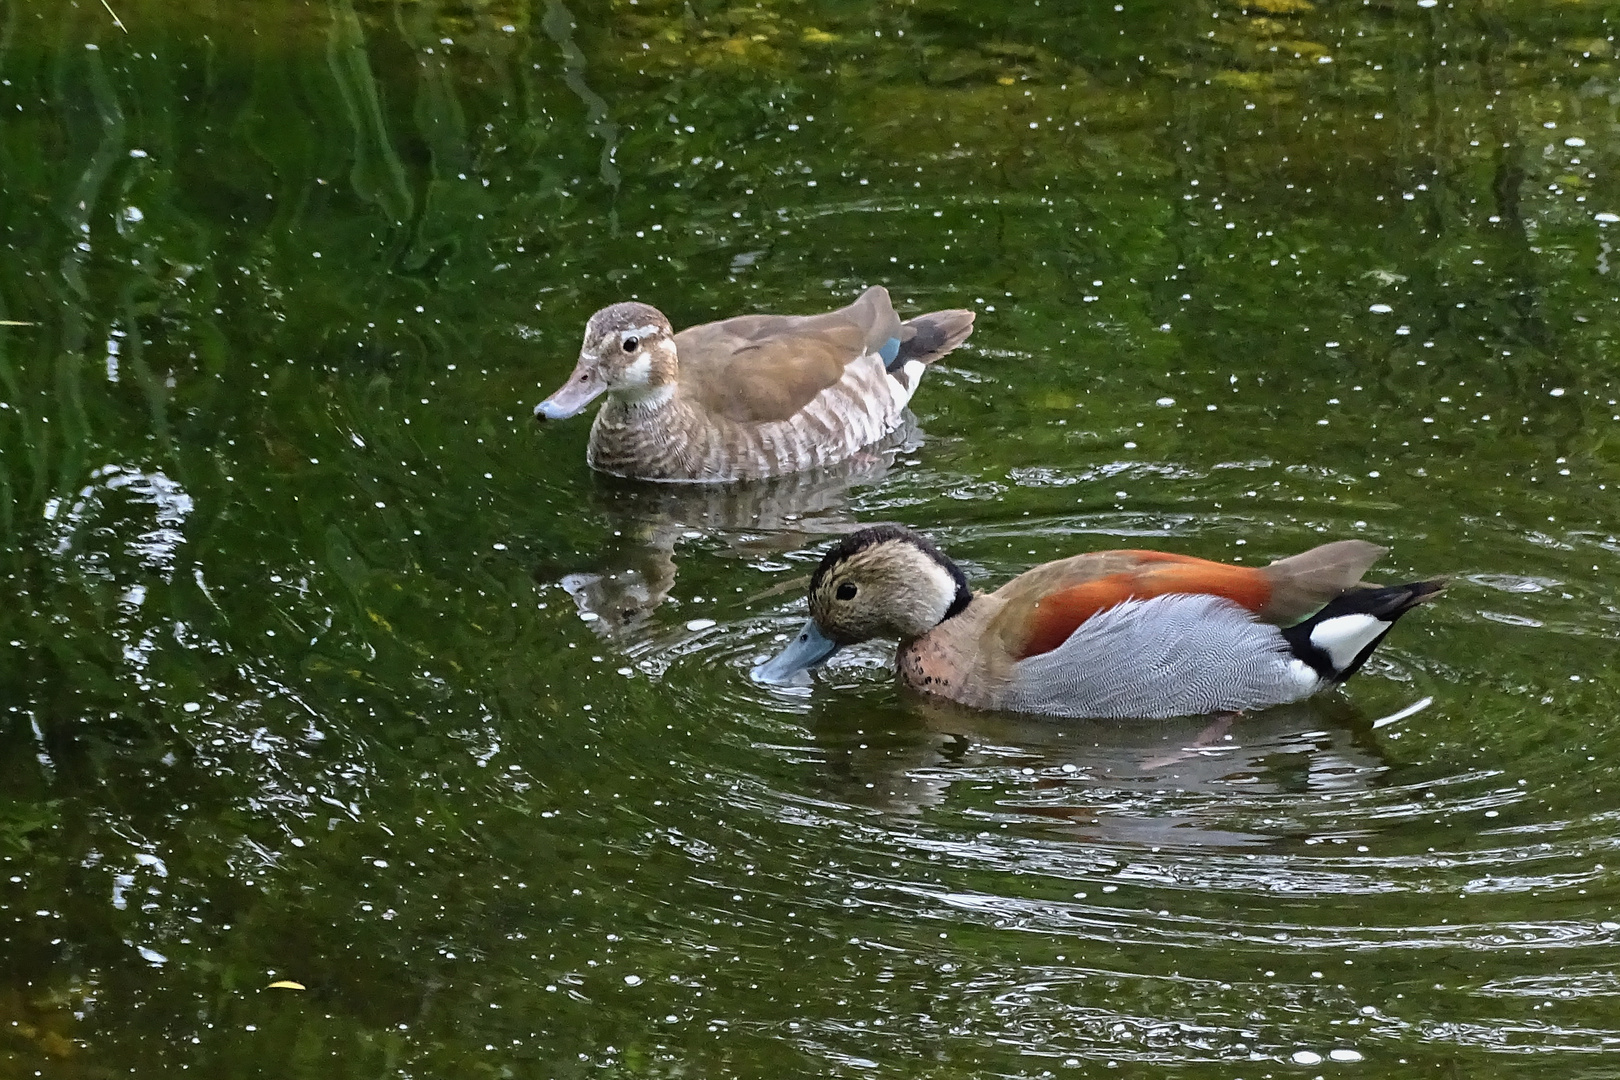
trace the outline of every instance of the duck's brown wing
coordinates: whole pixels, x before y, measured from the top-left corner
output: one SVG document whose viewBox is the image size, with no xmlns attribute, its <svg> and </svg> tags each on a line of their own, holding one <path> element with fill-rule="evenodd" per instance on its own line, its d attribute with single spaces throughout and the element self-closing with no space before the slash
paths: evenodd
<svg viewBox="0 0 1620 1080">
<path fill-rule="evenodd" d="M 1124 601 L 1173 594 L 1204 594 L 1224 597 L 1269 622 L 1294 622 L 1355 585 L 1384 549 L 1361 541 L 1339 541 L 1263 567 L 1236 566 L 1170 553 L 1125 550 L 1082 555 L 1037 567 L 1004 586 L 994 595 L 1006 601 L 985 635 L 1009 660 L 1019 660 L 1057 648 L 1087 619 Z"/>
<path fill-rule="evenodd" d="M 905 334 L 885 289 L 876 285 L 851 304 L 835 311 L 813 316 L 749 315 L 691 327 L 676 334 L 681 393 L 709 413 L 739 422 L 759 423 L 789 419 L 843 377 L 847 366 L 862 355 L 896 349 Z"/>
</svg>

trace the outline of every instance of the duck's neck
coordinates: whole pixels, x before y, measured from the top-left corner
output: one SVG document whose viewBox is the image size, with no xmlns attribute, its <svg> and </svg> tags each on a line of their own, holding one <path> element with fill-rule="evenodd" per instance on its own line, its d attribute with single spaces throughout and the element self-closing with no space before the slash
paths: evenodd
<svg viewBox="0 0 1620 1080">
<path fill-rule="evenodd" d="M 676 386 L 672 383 L 633 390 L 622 390 L 611 393 L 610 403 L 617 404 L 626 413 L 643 415 L 659 411 L 670 405 L 676 396 Z"/>
<path fill-rule="evenodd" d="M 592 467 L 614 474 L 652 479 L 692 479 L 685 460 L 693 453 L 701 453 L 704 431 L 689 405 L 672 387 L 661 390 L 655 388 L 630 394 L 615 392 L 608 395 L 593 424 L 587 458 Z"/>
<path fill-rule="evenodd" d="M 667 423 L 680 411 L 675 385 L 667 384 L 633 391 L 618 390 L 610 393 L 600 413 L 603 421 L 616 427 L 640 427 L 652 424 Z"/>
</svg>

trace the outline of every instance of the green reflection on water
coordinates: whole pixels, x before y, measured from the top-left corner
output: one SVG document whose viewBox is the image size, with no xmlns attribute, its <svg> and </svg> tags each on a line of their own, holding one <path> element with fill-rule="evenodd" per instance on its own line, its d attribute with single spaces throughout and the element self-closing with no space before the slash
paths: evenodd
<svg viewBox="0 0 1620 1080">
<path fill-rule="evenodd" d="M 209 1075 L 1262 1075 L 1358 1054 L 1381 1075 L 1604 1075 L 1616 1028 L 1614 560 L 1617 106 L 1612 13 L 1600 4 L 952 4 L 114 2 L 27 3 L 0 8 L 0 512 L 6 533 L 0 851 L 0 1076 Z M 898 693 L 878 648 L 853 654 L 801 696 L 752 687 L 744 672 L 800 614 L 797 585 L 830 536 L 879 519 L 930 529 L 984 585 L 1071 550 L 1128 543 L 1262 562 L 1337 535 L 1390 543 L 1385 576 L 1456 574 L 1448 599 L 1412 619 L 1345 696 L 1228 722 L 1067 726 L 958 713 Z M 979 326 L 918 395 L 919 428 L 840 472 L 725 493 L 652 490 L 588 474 L 584 422 L 532 430 L 527 411 L 568 369 L 590 311 L 634 295 L 683 324 L 753 309 L 820 310 L 883 282 L 907 312 L 972 303 Z"/>
</svg>

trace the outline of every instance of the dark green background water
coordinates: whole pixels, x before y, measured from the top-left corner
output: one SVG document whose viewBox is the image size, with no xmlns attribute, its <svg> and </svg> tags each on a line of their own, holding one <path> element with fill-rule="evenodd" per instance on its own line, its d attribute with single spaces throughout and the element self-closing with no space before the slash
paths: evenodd
<svg viewBox="0 0 1620 1080">
<path fill-rule="evenodd" d="M 455 1077 L 1620 1077 L 1619 541 L 1615 538 L 1620 110 L 1615 8 L 1598 2 L 1347 0 L 843 3 L 118 0 L 68 0 L 0 0 L 0 320 L 0 416 L 0 704 L 0 1076 Z M 984 586 L 1076 549 L 1143 545 L 1255 563 L 1348 535 L 1391 545 L 1380 578 L 1454 574 L 1453 591 L 1406 622 L 1346 694 L 1220 723 L 1042 723 L 940 710 L 892 687 L 886 645 L 852 653 L 802 693 L 755 687 L 745 672 L 803 612 L 798 579 L 839 530 L 888 519 L 930 530 Z M 590 311 L 635 295 L 682 324 L 752 310 L 819 311 L 883 282 L 905 311 L 974 306 L 977 332 L 924 382 L 909 443 L 832 475 L 724 494 L 645 489 L 588 473 L 585 420 L 535 430 L 528 410 L 568 372 Z"/>
</svg>

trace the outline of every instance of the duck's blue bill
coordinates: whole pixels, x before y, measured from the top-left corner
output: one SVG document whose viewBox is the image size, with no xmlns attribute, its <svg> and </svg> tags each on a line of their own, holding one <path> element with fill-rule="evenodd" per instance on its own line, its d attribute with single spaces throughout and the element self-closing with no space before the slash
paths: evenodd
<svg viewBox="0 0 1620 1080">
<path fill-rule="evenodd" d="M 789 644 L 773 659 L 754 668 L 750 674 L 756 681 L 777 684 L 788 683 L 795 676 L 822 663 L 838 649 L 838 643 L 827 637 L 813 620 L 808 620 Z"/>
<path fill-rule="evenodd" d="M 595 369 L 595 364 L 581 359 L 567 382 L 550 396 L 535 407 L 534 414 L 537 420 L 555 420 L 567 418 L 577 414 L 606 389 L 604 381 Z"/>
</svg>

